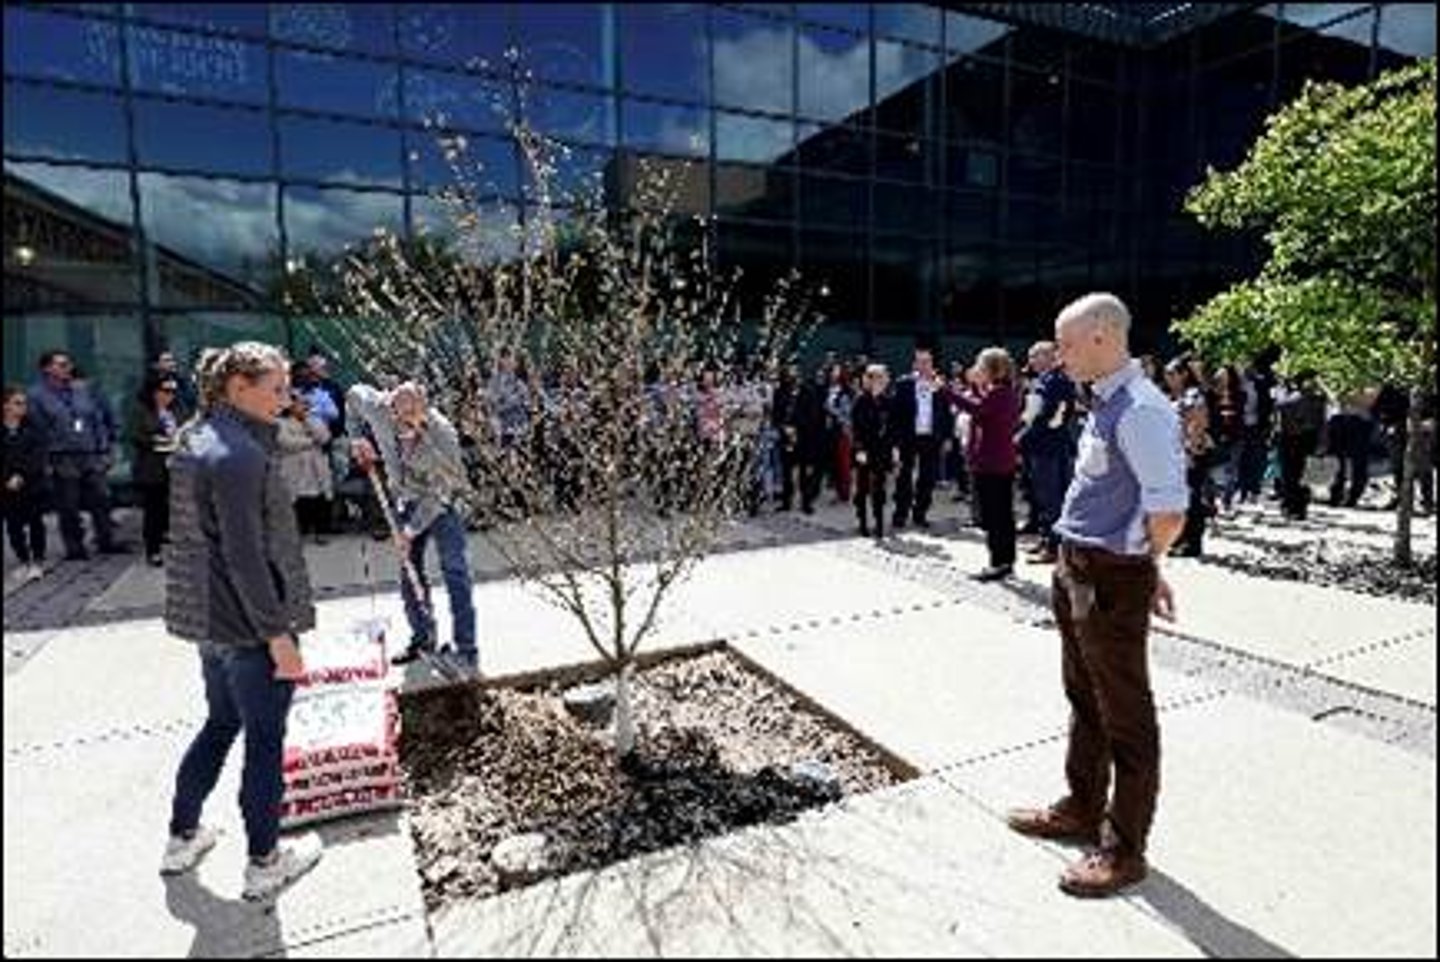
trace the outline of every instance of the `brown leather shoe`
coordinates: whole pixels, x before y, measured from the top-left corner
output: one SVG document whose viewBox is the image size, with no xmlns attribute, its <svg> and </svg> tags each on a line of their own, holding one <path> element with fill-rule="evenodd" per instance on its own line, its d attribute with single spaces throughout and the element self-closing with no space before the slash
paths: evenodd
<svg viewBox="0 0 1440 962">
<path fill-rule="evenodd" d="M 1060 876 L 1059 885 L 1061 890 L 1073 896 L 1088 898 L 1108 897 L 1144 879 L 1147 873 L 1147 866 L 1144 857 L 1123 852 L 1117 849 L 1097 849 L 1067 868 Z"/>
<path fill-rule="evenodd" d="M 1007 814 L 1007 823 L 1012 830 L 1024 835 L 1049 839 L 1074 840 L 1098 845 L 1100 828 L 1099 819 L 1089 820 L 1073 815 L 1056 805 L 1040 809 L 1012 809 Z"/>
</svg>

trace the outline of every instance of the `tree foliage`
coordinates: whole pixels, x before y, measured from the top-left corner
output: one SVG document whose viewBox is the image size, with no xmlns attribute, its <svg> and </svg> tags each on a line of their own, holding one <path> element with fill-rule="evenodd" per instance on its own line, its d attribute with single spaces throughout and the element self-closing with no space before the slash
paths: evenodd
<svg viewBox="0 0 1440 962">
<path fill-rule="evenodd" d="M 1242 359 L 1270 343 L 1283 349 L 1289 369 L 1314 368 L 1330 388 L 1340 392 L 1385 380 L 1412 385 L 1433 379 L 1436 251 L 1435 114 L 1435 62 L 1426 60 L 1357 88 L 1310 82 L 1298 98 L 1269 118 L 1265 131 L 1238 168 L 1224 172 L 1211 169 L 1187 199 L 1186 209 L 1208 227 L 1263 231 L 1271 255 L 1258 277 L 1236 284 L 1175 325 L 1176 331 L 1208 355 L 1226 361 Z"/>
</svg>

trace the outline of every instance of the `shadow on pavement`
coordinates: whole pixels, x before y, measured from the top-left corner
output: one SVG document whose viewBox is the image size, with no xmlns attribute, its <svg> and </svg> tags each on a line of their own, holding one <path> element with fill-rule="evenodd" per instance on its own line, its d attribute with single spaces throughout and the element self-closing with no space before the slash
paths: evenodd
<svg viewBox="0 0 1440 962">
<path fill-rule="evenodd" d="M 1296 956 L 1291 952 L 1221 914 L 1190 890 L 1169 876 L 1152 867 L 1145 881 L 1136 891 L 1136 896 L 1177 929 L 1210 958 L 1292 958 Z"/>
<path fill-rule="evenodd" d="M 194 871 L 164 879 L 166 906 L 171 916 L 194 928 L 194 940 L 187 954 L 189 958 L 248 957 L 283 952 L 284 945 L 274 903 L 251 903 L 238 898 L 228 899 L 218 896 L 201 883 Z"/>
</svg>

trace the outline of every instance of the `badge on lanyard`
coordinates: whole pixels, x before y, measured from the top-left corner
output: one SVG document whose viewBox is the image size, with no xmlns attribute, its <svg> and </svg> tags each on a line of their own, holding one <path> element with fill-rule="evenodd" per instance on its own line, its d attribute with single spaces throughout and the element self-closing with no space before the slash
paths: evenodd
<svg viewBox="0 0 1440 962">
<path fill-rule="evenodd" d="M 73 429 L 76 434 L 83 434 L 85 430 L 85 425 L 84 418 L 78 416 L 74 418 L 73 425 Z"/>
</svg>

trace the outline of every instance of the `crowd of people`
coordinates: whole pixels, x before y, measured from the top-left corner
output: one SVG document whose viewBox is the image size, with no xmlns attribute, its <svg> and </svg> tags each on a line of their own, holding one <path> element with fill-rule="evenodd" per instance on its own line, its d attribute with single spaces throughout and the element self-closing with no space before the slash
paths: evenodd
<svg viewBox="0 0 1440 962">
<path fill-rule="evenodd" d="M 860 534 L 880 538 L 910 526 L 928 528 L 937 487 L 971 503 L 970 521 L 985 530 L 991 563 L 978 575 L 988 580 L 1013 574 L 1018 538 L 1032 538 L 1027 557 L 1053 564 L 1058 546 L 1052 529 L 1071 478 L 1090 393 L 1061 369 L 1053 342 L 1040 341 L 1019 365 L 999 346 L 942 373 L 930 348 L 916 349 L 910 370 L 897 377 L 867 357 L 828 357 L 807 377 L 794 365 L 770 381 L 745 370 L 697 369 L 679 395 L 694 411 L 697 444 L 739 408 L 760 419 L 748 509 L 812 512 L 827 487 L 837 501 L 854 502 Z M 1380 453 L 1398 480 L 1408 443 L 1410 395 L 1391 385 L 1328 398 L 1307 370 L 1283 380 L 1276 372 L 1278 354 L 1266 351 L 1246 366 L 1228 365 L 1212 370 L 1200 359 L 1185 354 L 1164 364 L 1142 355 L 1141 369 L 1171 399 L 1182 421 L 1190 501 L 1176 554 L 1200 557 L 1212 518 L 1233 516 L 1238 505 L 1262 501 L 1267 480 L 1285 518 L 1306 519 L 1311 499 L 1306 467 L 1318 455 L 1335 460 L 1329 504 L 1355 507 L 1371 483 L 1371 464 Z M 168 530 L 168 463 L 180 425 L 197 411 L 197 385 L 166 350 L 148 367 L 123 422 L 62 350 L 42 354 L 34 384 L 5 388 L 4 516 L 11 549 L 27 580 L 44 576 L 47 544 L 43 513 L 54 510 L 68 561 L 89 558 L 80 512 L 90 515 L 95 551 L 120 554 L 133 549 L 114 536 L 108 478 L 120 444 L 129 447 L 133 503 L 141 509 L 143 550 L 149 564 L 160 566 Z M 390 534 L 349 442 L 375 443 L 373 424 L 347 422 L 348 394 L 332 376 L 326 354 L 314 348 L 289 369 L 289 399 L 278 429 L 280 460 L 302 533 L 318 543 L 353 520 L 379 540 Z M 537 422 L 553 416 L 576 385 L 528 371 L 523 357 L 502 351 L 481 391 L 501 439 L 517 444 Z M 1426 395 L 1414 463 L 1419 512 L 1435 511 L 1434 395 Z M 1018 489 L 1028 514 L 1018 528 L 1012 507 Z"/>
<path fill-rule="evenodd" d="M 1080 838 L 1096 847 L 1061 876 L 1061 888 L 1075 895 L 1109 895 L 1145 877 L 1144 850 L 1158 795 L 1159 736 L 1148 678 L 1149 616 L 1173 617 L 1175 600 L 1158 562 L 1167 554 L 1198 555 L 1210 517 L 1261 496 L 1271 463 L 1282 512 L 1304 519 L 1310 500 L 1305 464 L 1322 449 L 1339 461 L 1331 501 L 1354 506 L 1365 489 L 1375 426 L 1384 432 L 1395 468 L 1412 448 L 1423 511 L 1433 511 L 1433 400 L 1413 419 L 1404 393 L 1391 388 L 1329 402 L 1307 370 L 1281 381 L 1273 354 L 1212 373 L 1196 358 L 1131 359 L 1129 310 L 1110 294 L 1091 294 L 1072 303 L 1056 318 L 1055 339 L 1032 344 L 1022 365 L 998 345 L 942 373 L 931 347 L 916 347 L 909 370 L 893 380 L 887 367 L 868 358 L 828 358 L 807 377 L 794 365 L 771 379 L 710 366 L 645 385 L 646 396 L 680 401 L 696 451 L 721 443 L 739 420 L 754 428 L 747 509 L 812 512 L 826 487 L 854 507 L 861 536 L 930 525 L 938 487 L 952 485 L 985 535 L 989 563 L 974 577 L 991 582 L 1013 576 L 1021 532 L 1032 534 L 1031 561 L 1054 565 L 1052 606 L 1061 636 L 1064 689 L 1072 711 L 1065 775 L 1069 793 L 1052 805 L 1009 812 L 1009 826 L 1026 835 Z M 209 713 L 178 767 L 162 873 L 187 872 L 218 840 L 199 818 L 233 741 L 244 730 L 246 746 L 240 800 L 249 848 L 244 895 L 264 899 L 313 867 L 322 849 L 313 837 L 282 845 L 278 836 L 284 730 L 295 683 L 305 672 L 299 639 L 316 621 L 302 538 L 322 539 L 336 519 L 335 496 L 358 475 L 397 550 L 410 642 L 394 662 L 426 657 L 454 679 L 479 673 L 476 622 L 462 508 L 467 440 L 417 383 L 340 388 L 318 350 L 294 365 L 278 347 L 245 342 L 203 352 L 192 380 L 167 351 L 148 368 L 123 426 L 63 351 L 45 353 L 35 385 L 5 389 L 5 520 L 12 548 L 27 570 L 44 562 L 43 511 L 55 507 L 68 558 L 88 557 L 79 512 L 89 510 L 97 551 L 124 552 L 111 523 L 107 477 L 117 444 L 128 444 L 147 560 L 167 566 L 166 625 L 171 634 L 196 642 Z M 588 389 L 572 369 L 532 376 L 521 357 L 501 352 L 477 397 L 501 446 L 530 445 Z M 438 648 L 424 554 L 434 540 L 450 603 L 453 644 Z M 576 481 L 562 470 L 555 475 L 558 508 Z M 1017 490 L 1029 508 L 1026 525 L 1016 526 Z M 1408 447 L 1413 422 L 1426 434 Z"/>
</svg>

